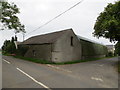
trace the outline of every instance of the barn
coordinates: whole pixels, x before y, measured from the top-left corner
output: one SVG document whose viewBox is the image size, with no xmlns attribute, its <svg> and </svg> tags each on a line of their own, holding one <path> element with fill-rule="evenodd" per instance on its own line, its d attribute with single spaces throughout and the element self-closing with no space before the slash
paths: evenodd
<svg viewBox="0 0 120 90">
<path fill-rule="evenodd" d="M 82 57 L 83 61 L 84 59 L 93 58 L 97 58 L 106 57 L 107 53 L 108 55 L 108 50 L 106 46 L 92 40 L 79 36 L 78 37 L 79 41 L 80 40 L 81 45 L 82 49 L 81 47 L 82 53 Z"/>
<path fill-rule="evenodd" d="M 43 60 L 47 60 L 51 62 L 64 62 L 78 60 L 89 58 L 98 57 L 105 57 L 107 49 L 105 46 L 91 41 L 84 38 L 76 35 L 73 31 L 72 29 L 66 29 L 68 30 L 64 30 L 51 33 L 35 36 L 30 38 L 26 40 L 21 44 L 26 45 L 29 47 L 25 54 L 24 53 L 24 57 L 36 58 L 37 59 Z"/>
</svg>

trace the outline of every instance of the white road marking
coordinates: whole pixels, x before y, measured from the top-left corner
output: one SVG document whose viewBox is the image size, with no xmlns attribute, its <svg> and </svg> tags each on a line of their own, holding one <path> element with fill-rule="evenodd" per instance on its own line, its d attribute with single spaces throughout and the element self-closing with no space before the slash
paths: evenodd
<svg viewBox="0 0 120 90">
<path fill-rule="evenodd" d="M 103 80 L 101 78 L 91 77 L 91 79 L 103 82 Z"/>
<path fill-rule="evenodd" d="M 10 62 L 4 59 L 2 60 L 9 64 L 12 64 Z"/>
<path fill-rule="evenodd" d="M 67 72 L 71 73 L 72 71 L 60 68 L 61 67 L 52 66 L 54 65 L 47 64 L 47 66 L 54 68 Z"/>
<path fill-rule="evenodd" d="M 31 79 L 36 83 L 40 85 L 49 90 L 53 90 L 51 89 L 42 83 L 38 81 L 31 76 L 26 73 L 20 69 L 19 68 L 15 68 L 25 75 Z"/>
</svg>

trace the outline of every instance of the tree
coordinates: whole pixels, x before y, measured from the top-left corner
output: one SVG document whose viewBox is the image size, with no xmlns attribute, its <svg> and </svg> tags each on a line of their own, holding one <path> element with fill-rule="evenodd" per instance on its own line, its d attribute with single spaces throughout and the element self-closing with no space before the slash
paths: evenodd
<svg viewBox="0 0 120 90">
<path fill-rule="evenodd" d="M 3 11 L 1 13 L 0 20 L 0 24 L 2 24 L 2 27 L 0 27 L 1 30 L 8 29 L 14 29 L 15 31 L 15 33 L 19 33 L 20 31 L 25 32 L 24 25 L 21 24 L 19 20 L 19 19 L 16 14 L 20 13 L 18 8 L 16 7 L 18 6 L 13 3 L 9 3 L 6 1 L 0 1 L 0 11 Z"/>
<path fill-rule="evenodd" d="M 4 43 L 2 47 L 2 50 L 5 51 L 6 51 L 8 46 L 10 42 L 10 40 L 6 40 L 5 42 L 4 40 Z"/>
<path fill-rule="evenodd" d="M 118 1 L 114 3 L 115 4 L 110 3 L 106 6 L 108 7 L 105 7 L 104 11 L 100 13 L 100 15 L 98 17 L 94 26 L 95 31 L 93 32 L 94 36 L 99 37 L 97 38 L 102 37 L 110 39 L 111 43 L 112 41 L 116 41 L 120 42 L 120 1 Z"/>
<path fill-rule="evenodd" d="M 13 36 L 11 40 L 6 40 L 3 45 L 2 48 L 3 52 L 6 53 L 12 54 L 16 52 L 16 47 L 14 42 L 15 38 Z"/>
<path fill-rule="evenodd" d="M 20 56 L 24 56 L 27 51 L 29 48 L 29 46 L 25 45 L 18 45 L 18 48 L 16 48 L 14 40 L 15 41 L 17 41 L 17 37 L 15 36 L 16 37 L 12 37 L 11 40 L 8 40 L 4 41 L 4 43 L 2 47 L 2 53 L 7 54 L 16 55 Z"/>
</svg>

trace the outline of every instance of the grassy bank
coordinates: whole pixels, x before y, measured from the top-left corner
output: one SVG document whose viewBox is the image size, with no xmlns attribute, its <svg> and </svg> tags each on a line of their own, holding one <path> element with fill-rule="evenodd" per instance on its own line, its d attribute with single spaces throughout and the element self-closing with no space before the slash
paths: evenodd
<svg viewBox="0 0 120 90">
<path fill-rule="evenodd" d="M 33 58 L 24 57 L 20 56 L 14 56 L 12 57 L 19 58 L 20 59 L 29 61 L 37 63 L 46 64 L 53 64 L 53 62 L 50 62 L 46 60 L 42 60 Z"/>
<path fill-rule="evenodd" d="M 12 57 L 19 58 L 20 59 L 29 61 L 37 63 L 46 64 L 53 64 L 58 65 L 71 64 L 79 63 L 83 62 L 92 61 L 99 60 L 107 58 L 111 58 L 111 57 L 97 58 L 93 58 L 82 60 L 70 61 L 66 62 L 62 62 L 58 63 L 52 62 L 46 60 L 42 60 L 38 59 L 25 57 L 19 56 L 14 56 Z"/>
</svg>

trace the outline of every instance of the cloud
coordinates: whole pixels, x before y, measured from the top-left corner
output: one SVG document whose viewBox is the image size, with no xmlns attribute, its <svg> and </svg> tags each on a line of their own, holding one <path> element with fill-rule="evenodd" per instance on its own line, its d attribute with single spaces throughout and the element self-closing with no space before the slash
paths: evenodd
<svg viewBox="0 0 120 90">
<path fill-rule="evenodd" d="M 104 44 L 112 44 L 107 40 L 102 38 L 98 40 L 99 39 L 94 38 L 92 34 L 94 25 L 99 13 L 103 11 L 105 6 L 107 6 L 108 3 L 112 3 L 115 1 L 113 0 L 85 0 L 80 4 L 63 15 L 53 21 L 44 27 L 38 30 L 33 32 L 27 36 L 26 35 L 26 39 L 32 36 L 41 34 L 51 32 L 65 29 L 69 28 L 73 28 L 74 32 L 77 34 L 93 40 L 100 42 Z M 37 28 L 53 18 L 69 8 L 78 2 L 80 1 L 78 0 L 28 0 L 9 0 L 9 2 L 14 2 L 20 8 L 20 12 L 22 12 L 18 15 L 20 19 L 20 20 L 26 27 L 26 31 L 29 32 Z M 2 33 L 2 42 L 0 42 L 1 46 L 5 39 L 9 39 L 14 35 L 13 31 L 2 31 L 0 34 Z M 19 40 L 22 41 L 22 35 L 21 32 L 18 36 Z"/>
</svg>

